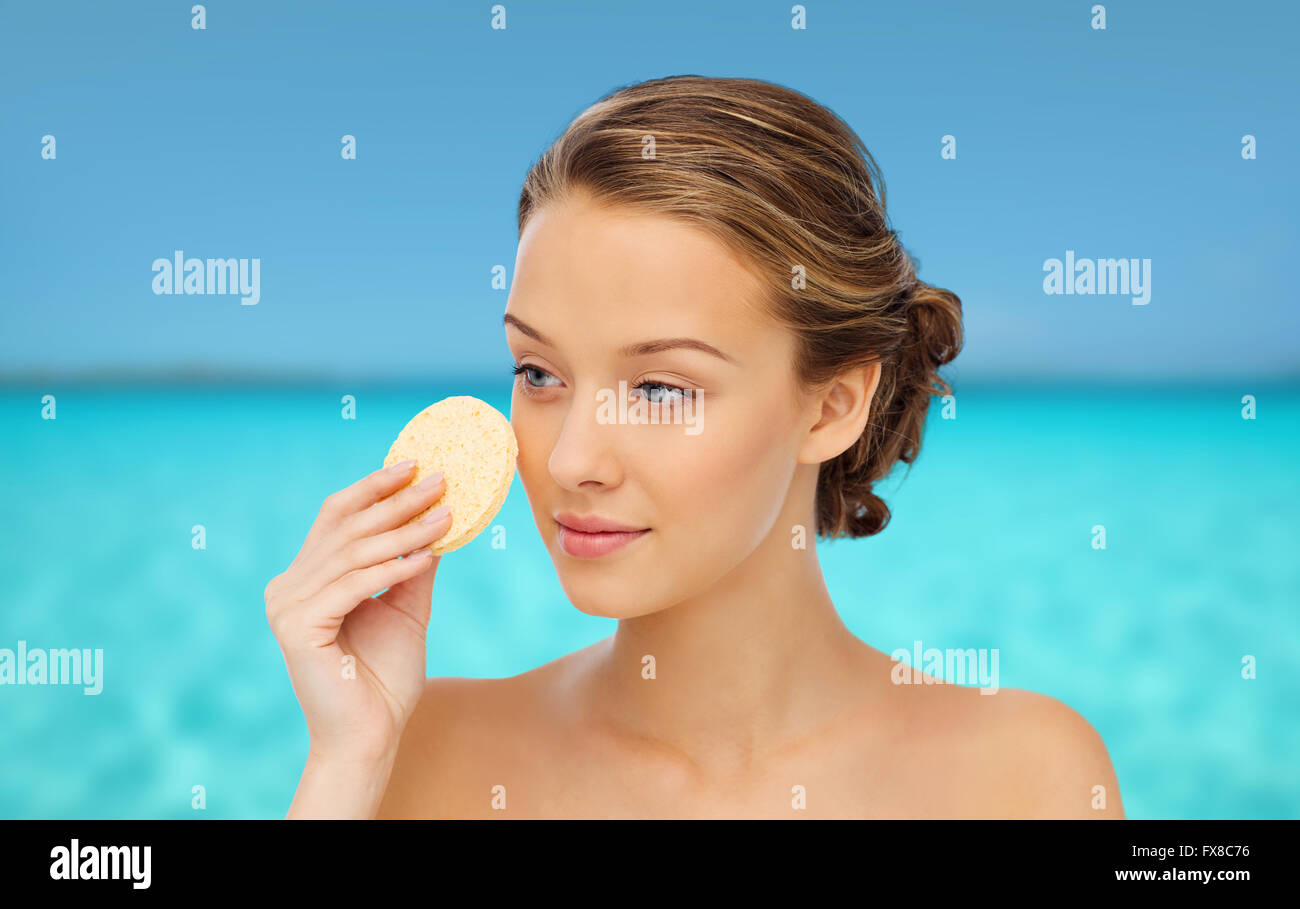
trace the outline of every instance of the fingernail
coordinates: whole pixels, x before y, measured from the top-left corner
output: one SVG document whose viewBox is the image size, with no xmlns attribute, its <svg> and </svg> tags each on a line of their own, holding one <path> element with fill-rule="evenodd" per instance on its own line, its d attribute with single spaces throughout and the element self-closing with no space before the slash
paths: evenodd
<svg viewBox="0 0 1300 909">
<path fill-rule="evenodd" d="M 424 489 L 431 489 L 442 479 L 443 475 L 440 471 L 427 477 L 417 484 L 417 488 Z"/>
<path fill-rule="evenodd" d="M 441 506 L 433 511 L 431 514 L 420 523 L 425 524 L 434 524 L 444 518 L 449 514 L 450 510 L 449 506 Z"/>
<path fill-rule="evenodd" d="M 400 474 L 409 470 L 415 463 L 415 459 L 408 459 L 392 465 L 387 468 L 387 472 L 394 474 Z"/>
</svg>

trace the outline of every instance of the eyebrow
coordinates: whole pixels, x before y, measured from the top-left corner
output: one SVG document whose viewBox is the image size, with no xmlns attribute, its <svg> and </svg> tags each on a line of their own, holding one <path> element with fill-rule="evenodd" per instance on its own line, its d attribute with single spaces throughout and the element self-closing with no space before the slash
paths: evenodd
<svg viewBox="0 0 1300 909">
<path fill-rule="evenodd" d="M 621 348 L 618 352 L 625 357 L 641 356 L 673 349 L 691 349 L 712 355 L 734 365 L 739 365 L 738 361 L 717 348 L 701 340 L 693 338 L 680 337 L 658 339 L 631 344 Z M 552 341 L 535 329 L 511 314 L 506 314 L 503 318 L 503 325 L 511 325 L 524 334 L 541 343 L 552 347 L 556 346 Z"/>
</svg>

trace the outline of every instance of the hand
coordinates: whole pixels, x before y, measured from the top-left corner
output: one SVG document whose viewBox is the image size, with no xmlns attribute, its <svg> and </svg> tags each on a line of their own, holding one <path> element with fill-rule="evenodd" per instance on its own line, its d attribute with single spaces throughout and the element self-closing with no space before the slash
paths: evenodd
<svg viewBox="0 0 1300 909">
<path fill-rule="evenodd" d="M 423 691 L 426 675 L 426 637 L 433 583 L 440 558 L 427 548 L 450 528 L 451 515 L 430 516 L 431 523 L 406 524 L 440 497 L 446 486 L 440 476 L 426 478 L 420 485 L 407 487 L 415 465 L 411 462 L 379 470 L 326 498 L 301 550 L 287 569 L 268 583 L 265 593 L 267 619 L 283 653 L 293 687 L 307 720 L 313 755 L 330 759 L 372 761 L 394 751 Z"/>
</svg>

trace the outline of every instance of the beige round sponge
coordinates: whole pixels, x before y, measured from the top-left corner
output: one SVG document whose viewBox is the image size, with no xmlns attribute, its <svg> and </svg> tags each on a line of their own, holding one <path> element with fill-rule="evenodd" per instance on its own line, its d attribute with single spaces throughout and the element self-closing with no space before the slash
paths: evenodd
<svg viewBox="0 0 1300 909">
<path fill-rule="evenodd" d="M 444 474 L 445 490 L 438 500 L 413 518 L 411 522 L 420 521 L 435 509 L 444 505 L 450 507 L 452 522 L 446 533 L 429 547 L 435 555 L 442 555 L 468 543 L 488 526 L 503 504 L 513 479 L 518 452 L 517 441 L 510 423 L 501 413 L 485 402 L 472 396 L 456 396 L 446 398 L 426 408 L 408 422 L 390 448 L 384 462 L 386 467 L 407 459 L 416 459 L 417 465 L 409 486 L 440 470 Z"/>
</svg>

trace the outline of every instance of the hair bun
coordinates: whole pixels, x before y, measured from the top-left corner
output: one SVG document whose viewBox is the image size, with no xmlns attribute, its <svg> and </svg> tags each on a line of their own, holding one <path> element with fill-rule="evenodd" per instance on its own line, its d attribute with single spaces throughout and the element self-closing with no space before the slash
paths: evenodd
<svg viewBox="0 0 1300 909">
<path fill-rule="evenodd" d="M 952 361 L 959 354 L 963 341 L 961 300 L 950 291 L 916 280 L 906 293 L 906 314 L 911 335 L 909 347 L 912 355 L 914 377 L 929 387 L 939 386 L 946 393 L 950 390 L 934 372 L 940 367 Z"/>
</svg>

